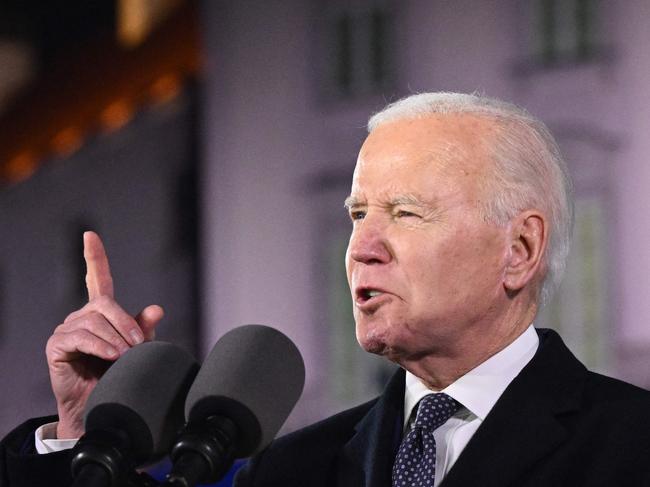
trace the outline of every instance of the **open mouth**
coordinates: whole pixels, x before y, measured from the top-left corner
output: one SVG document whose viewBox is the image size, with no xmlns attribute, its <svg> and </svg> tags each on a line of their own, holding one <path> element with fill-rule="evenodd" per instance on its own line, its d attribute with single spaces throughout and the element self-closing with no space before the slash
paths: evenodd
<svg viewBox="0 0 650 487">
<path fill-rule="evenodd" d="M 357 302 L 364 303 L 372 299 L 380 296 L 384 294 L 384 292 L 380 290 L 372 288 L 362 288 L 357 291 Z"/>
</svg>

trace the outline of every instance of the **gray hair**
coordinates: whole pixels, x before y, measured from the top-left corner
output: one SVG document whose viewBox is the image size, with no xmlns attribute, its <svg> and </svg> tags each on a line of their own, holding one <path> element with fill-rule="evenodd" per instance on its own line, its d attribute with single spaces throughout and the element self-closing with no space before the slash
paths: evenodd
<svg viewBox="0 0 650 487">
<path fill-rule="evenodd" d="M 572 183 L 565 163 L 555 140 L 544 123 L 516 105 L 480 95 L 443 92 L 412 95 L 392 103 L 371 117 L 368 123 L 368 132 L 385 123 L 402 119 L 422 118 L 434 114 L 470 114 L 488 118 L 494 121 L 495 136 L 490 141 L 489 148 L 495 167 L 494 176 L 485 182 L 490 196 L 480 209 L 487 220 L 499 225 L 505 225 L 522 210 L 533 208 L 544 210 L 549 218 L 551 228 L 549 242 L 545 255 L 546 269 L 539 298 L 542 305 L 549 301 L 560 282 L 565 269 L 573 229 L 574 211 L 572 193 Z"/>
</svg>

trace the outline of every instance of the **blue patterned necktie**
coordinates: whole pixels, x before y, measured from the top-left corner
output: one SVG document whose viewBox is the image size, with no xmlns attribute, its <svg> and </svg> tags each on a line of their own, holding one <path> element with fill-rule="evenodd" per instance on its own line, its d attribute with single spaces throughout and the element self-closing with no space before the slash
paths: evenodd
<svg viewBox="0 0 650 487">
<path fill-rule="evenodd" d="M 415 422 L 412 428 L 400 445 L 393 467 L 392 479 L 393 487 L 433 487 L 435 475 L 436 447 L 433 431 L 446 422 L 460 407 L 460 403 L 444 393 L 426 395 L 420 402 Z"/>
</svg>

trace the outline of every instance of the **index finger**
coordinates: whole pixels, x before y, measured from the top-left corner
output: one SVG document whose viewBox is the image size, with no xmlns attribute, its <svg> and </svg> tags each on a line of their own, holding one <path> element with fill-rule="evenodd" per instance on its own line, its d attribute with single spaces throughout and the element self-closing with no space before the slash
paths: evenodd
<svg viewBox="0 0 650 487">
<path fill-rule="evenodd" d="M 86 278 L 86 284 L 89 300 L 92 300 L 101 296 L 114 297 L 113 282 L 107 256 L 102 242 L 100 238 L 95 232 L 88 231 L 83 233 L 84 251 L 84 257 L 87 269 Z"/>
</svg>

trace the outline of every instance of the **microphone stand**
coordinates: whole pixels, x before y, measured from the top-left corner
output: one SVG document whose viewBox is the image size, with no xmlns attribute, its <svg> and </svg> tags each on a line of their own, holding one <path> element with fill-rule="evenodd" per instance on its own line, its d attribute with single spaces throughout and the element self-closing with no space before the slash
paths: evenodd
<svg viewBox="0 0 650 487">
<path fill-rule="evenodd" d="M 133 470 L 127 474 L 125 479 L 123 479 L 123 483 L 111 483 L 108 473 L 104 468 L 96 464 L 91 464 L 85 468 L 75 479 L 75 485 L 84 486 L 95 486 L 102 485 L 120 487 L 158 487 L 162 484 L 146 473 Z"/>
<path fill-rule="evenodd" d="M 207 418 L 189 422 L 180 436 L 170 455 L 173 463 L 172 469 L 165 482 L 160 486 L 169 487 L 192 487 L 199 483 L 214 482 L 222 478 L 234 462 L 235 443 L 239 435 L 238 429 L 233 421 L 223 416 L 211 416 Z"/>
<path fill-rule="evenodd" d="M 181 434 L 170 455 L 173 464 L 172 469 L 166 480 L 162 484 L 146 473 L 138 473 L 134 468 L 129 441 L 127 435 L 118 430 L 96 430 L 86 433 L 73 448 L 71 467 L 74 479 L 72 487 L 192 487 L 200 483 L 215 482 L 222 478 L 234 462 L 235 444 L 240 434 L 233 420 L 222 416 L 211 416 L 205 419 L 189 422 Z"/>
<path fill-rule="evenodd" d="M 83 435 L 73 449 L 72 454 L 71 468 L 74 481 L 72 487 L 115 487 L 125 485 L 127 476 L 132 466 L 129 460 L 130 454 L 130 441 L 124 432 L 114 429 L 92 430 Z"/>
<path fill-rule="evenodd" d="M 73 449 L 72 454 L 71 468 L 74 480 L 72 486 L 77 487 L 156 487 L 160 484 L 146 473 L 139 473 L 135 471 L 131 456 L 130 442 L 126 434 L 118 430 L 93 430 L 86 433 L 77 443 Z"/>
</svg>

